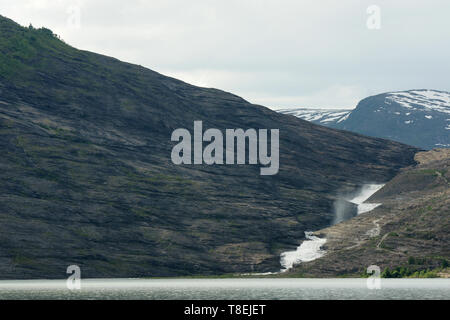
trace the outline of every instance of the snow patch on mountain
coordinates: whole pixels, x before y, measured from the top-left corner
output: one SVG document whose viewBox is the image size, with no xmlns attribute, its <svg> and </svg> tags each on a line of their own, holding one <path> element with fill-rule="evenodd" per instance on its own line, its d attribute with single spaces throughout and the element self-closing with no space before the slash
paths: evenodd
<svg viewBox="0 0 450 320">
<path fill-rule="evenodd" d="M 286 114 L 293 115 L 302 119 L 313 122 L 317 123 L 321 123 L 326 125 L 328 123 L 338 123 L 343 121 L 348 118 L 349 115 L 352 110 L 346 109 L 347 110 L 339 109 L 316 109 L 300 108 L 295 109 L 281 109 L 276 111 Z"/>
<path fill-rule="evenodd" d="M 384 93 L 368 97 L 360 101 L 354 110 L 330 109 L 310 109 L 306 108 L 290 109 L 282 109 L 277 111 L 285 114 L 289 114 L 317 124 L 333 128 L 355 132 L 365 135 L 397 141 L 424 149 L 430 149 L 438 147 L 450 147 L 450 92 L 426 89 L 415 89 L 413 90 Z"/>
<path fill-rule="evenodd" d="M 400 92 L 395 92 L 387 94 L 386 99 L 386 104 L 391 104 L 391 102 L 395 102 L 403 107 L 413 110 L 418 110 L 425 111 L 429 110 L 434 111 L 450 114 L 450 92 L 445 92 L 433 90 L 425 90 L 415 90 Z"/>
</svg>

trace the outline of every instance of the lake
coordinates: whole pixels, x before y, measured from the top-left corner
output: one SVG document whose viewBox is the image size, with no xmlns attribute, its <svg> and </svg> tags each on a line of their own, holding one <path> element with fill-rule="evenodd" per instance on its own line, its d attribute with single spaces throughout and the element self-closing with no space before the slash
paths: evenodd
<svg viewBox="0 0 450 320">
<path fill-rule="evenodd" d="M 0 299 L 136 299 L 229 300 L 286 300 L 347 299 L 363 300 L 368 299 L 441 299 L 450 300 L 450 279 L 381 279 L 380 289 L 367 289 L 367 279 L 297 279 L 289 278 L 281 279 L 259 278 L 251 279 L 82 279 L 80 290 L 71 290 L 67 289 L 65 280 L 26 280 L 0 281 Z"/>
</svg>

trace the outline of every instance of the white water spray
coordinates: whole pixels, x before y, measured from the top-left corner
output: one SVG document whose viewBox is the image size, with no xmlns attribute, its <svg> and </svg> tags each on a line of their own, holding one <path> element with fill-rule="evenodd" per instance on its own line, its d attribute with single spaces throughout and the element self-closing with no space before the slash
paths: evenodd
<svg viewBox="0 0 450 320">
<path fill-rule="evenodd" d="M 315 236 L 310 232 L 305 232 L 305 236 L 307 240 L 303 241 L 301 245 L 294 251 L 289 251 L 281 253 L 281 260 L 280 262 L 283 268 L 281 271 L 283 272 L 293 267 L 293 265 L 298 263 L 312 261 L 323 256 L 326 252 L 320 248 L 325 244 L 326 240 Z"/>
<path fill-rule="evenodd" d="M 305 232 L 306 240 L 302 242 L 300 246 L 294 251 L 289 251 L 281 253 L 280 262 L 283 268 L 280 272 L 285 272 L 291 268 L 296 264 L 315 260 L 325 255 L 326 251 L 321 248 L 327 242 L 326 238 L 321 238 L 314 236 L 312 232 Z M 378 207 L 382 203 L 363 203 L 375 193 L 382 188 L 385 184 L 364 184 L 361 188 L 352 198 L 345 200 L 357 205 L 357 215 L 368 212 Z M 340 222 L 336 218 L 334 222 Z"/>
<path fill-rule="evenodd" d="M 371 211 L 377 207 L 381 205 L 381 203 L 363 203 L 384 186 L 384 184 L 364 184 L 361 189 L 356 195 L 356 196 L 348 200 L 348 201 L 357 205 L 357 214 L 359 215 L 363 213 Z"/>
</svg>

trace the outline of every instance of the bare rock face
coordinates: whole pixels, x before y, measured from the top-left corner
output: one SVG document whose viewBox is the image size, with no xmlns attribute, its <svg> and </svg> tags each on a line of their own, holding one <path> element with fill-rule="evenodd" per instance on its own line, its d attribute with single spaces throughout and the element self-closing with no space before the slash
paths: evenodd
<svg viewBox="0 0 450 320">
<path fill-rule="evenodd" d="M 71 47 L 55 37 L 50 30 L 24 28 L 1 16 L 0 23 L 0 173 L 0 278 L 63 278 L 68 264 L 80 265 L 84 277 L 135 277 L 221 274 L 232 272 L 261 272 L 279 270 L 279 252 L 295 248 L 307 230 L 327 227 L 333 218 L 332 207 L 338 189 L 355 187 L 367 180 L 383 182 L 389 180 L 403 167 L 413 164 L 417 149 L 402 144 L 326 128 L 252 104 L 237 96 L 220 90 L 196 87 L 139 66 Z M 202 120 L 204 128 L 280 129 L 280 172 L 273 176 L 261 176 L 257 165 L 174 165 L 171 160 L 171 133 L 178 128 L 192 129 L 195 120 Z"/>
<path fill-rule="evenodd" d="M 430 151 L 426 152 L 418 152 L 415 156 L 415 160 L 422 165 L 424 165 L 437 161 L 443 161 L 450 158 L 450 149 L 446 149 L 440 148 L 442 149 L 434 149 Z"/>
</svg>

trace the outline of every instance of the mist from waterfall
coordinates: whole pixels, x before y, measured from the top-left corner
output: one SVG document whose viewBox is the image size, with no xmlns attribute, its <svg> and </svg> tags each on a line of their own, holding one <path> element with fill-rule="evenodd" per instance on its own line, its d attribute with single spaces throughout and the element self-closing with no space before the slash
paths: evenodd
<svg viewBox="0 0 450 320">
<path fill-rule="evenodd" d="M 383 184 L 364 184 L 354 192 L 338 198 L 334 203 L 334 210 L 335 216 L 333 220 L 332 225 L 348 220 L 362 213 L 368 212 L 382 204 L 378 203 L 366 203 L 364 202 L 385 185 Z M 322 249 L 323 245 L 327 242 L 326 238 L 320 238 L 307 231 L 305 234 L 306 241 L 305 239 L 295 251 L 289 251 L 281 253 L 280 260 L 282 267 L 281 273 L 290 269 L 296 264 L 315 260 L 325 255 L 326 251 Z"/>
<path fill-rule="evenodd" d="M 372 210 L 382 204 L 380 203 L 366 203 L 364 202 L 384 186 L 384 184 L 363 184 L 357 191 L 352 193 L 345 196 L 339 197 L 334 203 L 334 219 L 332 225 L 348 220 L 355 216 Z"/>
</svg>

